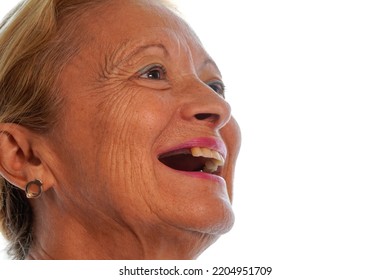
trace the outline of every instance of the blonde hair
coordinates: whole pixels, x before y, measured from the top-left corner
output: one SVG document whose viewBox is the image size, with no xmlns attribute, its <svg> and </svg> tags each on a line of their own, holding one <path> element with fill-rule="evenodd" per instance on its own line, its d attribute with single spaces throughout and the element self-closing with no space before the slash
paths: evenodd
<svg viewBox="0 0 390 280">
<path fill-rule="evenodd" d="M 103 2 L 103 0 L 25 0 L 18 5 L 4 20 L 0 27 L 0 123 L 16 123 L 39 133 L 45 133 L 54 127 L 58 113 L 61 109 L 61 99 L 54 85 L 66 61 L 76 53 L 82 39 L 78 36 L 72 36 L 75 30 L 75 23 L 83 11 L 92 4 Z M 0 229 L 4 236 L 9 241 L 8 254 L 15 259 L 25 259 L 32 241 L 32 226 L 33 214 L 30 206 L 23 192 L 4 179 L 0 177 Z"/>
<path fill-rule="evenodd" d="M 16 123 L 34 131 L 43 134 L 48 132 L 55 127 L 56 119 L 62 108 L 60 95 L 54 86 L 66 62 L 75 55 L 83 41 L 83 37 L 75 35 L 77 24 L 86 10 L 96 7 L 102 3 L 108 3 L 108 0 L 24 0 L 8 15 L 0 25 L 0 123 Z M 8 253 L 13 259 L 25 259 L 32 243 L 33 221 L 33 213 L 24 192 L 4 179 L 0 177 L 0 230 L 9 242 Z M 154 0 L 161 4 L 177 14 L 176 8 L 167 0 Z"/>
</svg>

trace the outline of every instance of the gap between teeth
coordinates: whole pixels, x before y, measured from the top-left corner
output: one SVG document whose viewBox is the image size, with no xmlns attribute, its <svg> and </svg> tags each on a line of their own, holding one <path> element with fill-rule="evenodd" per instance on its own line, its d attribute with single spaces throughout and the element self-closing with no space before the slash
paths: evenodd
<svg viewBox="0 0 390 280">
<path fill-rule="evenodd" d="M 220 153 L 216 151 L 209 149 L 210 148 L 193 147 L 192 149 L 191 147 L 191 152 L 192 156 L 197 157 L 201 157 L 208 158 L 202 171 L 211 173 L 217 171 L 217 170 L 219 166 L 223 166 L 225 162 L 224 159 Z"/>
</svg>

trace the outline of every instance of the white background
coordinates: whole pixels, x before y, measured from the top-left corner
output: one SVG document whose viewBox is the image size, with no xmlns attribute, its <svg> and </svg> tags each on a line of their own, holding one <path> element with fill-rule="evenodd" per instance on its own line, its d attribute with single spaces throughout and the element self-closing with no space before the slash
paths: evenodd
<svg viewBox="0 0 390 280">
<path fill-rule="evenodd" d="M 227 88 L 227 98 L 233 108 L 233 113 L 241 125 L 243 140 L 236 177 L 234 206 L 236 214 L 235 228 L 223 237 L 199 258 L 199 262 L 253 263 L 272 266 L 274 270 L 272 279 L 389 279 L 390 249 L 389 203 L 390 167 L 390 11 L 388 1 L 366 0 L 289 1 L 285 0 L 260 1 L 248 0 L 235 1 L 217 0 L 178 0 L 180 9 L 198 34 L 222 71 Z M 2 0 L 0 11 L 7 7 Z"/>
</svg>

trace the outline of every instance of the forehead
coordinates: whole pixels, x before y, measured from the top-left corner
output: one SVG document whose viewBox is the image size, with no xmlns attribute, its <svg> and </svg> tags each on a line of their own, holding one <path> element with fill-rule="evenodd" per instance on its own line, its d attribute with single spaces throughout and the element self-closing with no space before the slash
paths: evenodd
<svg viewBox="0 0 390 280">
<path fill-rule="evenodd" d="M 125 0 L 108 1 L 103 7 L 88 11 L 81 21 L 80 36 L 85 36 L 89 42 L 99 46 L 112 46 L 116 48 L 127 47 L 138 47 L 143 44 L 166 44 L 182 49 L 177 51 L 183 51 L 183 48 L 193 53 L 204 53 L 203 47 L 200 41 L 192 30 L 180 17 L 157 1 Z"/>
</svg>

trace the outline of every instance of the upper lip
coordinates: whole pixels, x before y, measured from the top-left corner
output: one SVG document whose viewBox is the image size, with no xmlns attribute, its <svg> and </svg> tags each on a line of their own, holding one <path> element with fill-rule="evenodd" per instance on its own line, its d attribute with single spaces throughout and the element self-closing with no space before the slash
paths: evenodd
<svg viewBox="0 0 390 280">
<path fill-rule="evenodd" d="M 226 159 L 227 151 L 226 145 L 225 144 L 221 139 L 212 137 L 200 137 L 198 138 L 194 138 L 185 142 L 170 148 L 160 153 L 159 152 L 159 157 L 162 155 L 178 150 L 185 149 L 189 149 L 195 147 L 208 148 L 212 150 L 216 151 L 221 154 L 224 159 Z"/>
</svg>

